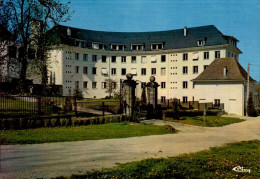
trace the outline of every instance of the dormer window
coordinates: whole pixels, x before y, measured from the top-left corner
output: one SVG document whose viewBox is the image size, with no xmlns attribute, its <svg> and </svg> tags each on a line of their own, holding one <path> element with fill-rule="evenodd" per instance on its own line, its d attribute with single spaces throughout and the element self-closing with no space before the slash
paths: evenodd
<svg viewBox="0 0 260 179">
<path fill-rule="evenodd" d="M 104 44 L 95 42 L 93 42 L 92 45 L 93 49 L 104 49 Z"/>
<path fill-rule="evenodd" d="M 152 50 L 162 50 L 163 48 L 163 43 L 155 43 L 157 44 L 152 44 L 151 47 Z"/>
<path fill-rule="evenodd" d="M 204 46 L 206 42 L 205 39 L 201 39 L 197 41 L 197 45 L 200 46 Z"/>
<path fill-rule="evenodd" d="M 140 44 L 132 44 L 131 46 L 131 50 L 135 51 L 139 51 L 144 49 L 144 45 Z"/>
<path fill-rule="evenodd" d="M 85 41 L 76 40 L 76 45 L 77 47 L 86 48 L 87 44 Z"/>
<path fill-rule="evenodd" d="M 120 44 L 111 44 L 111 50 L 122 51 L 124 50 L 124 45 Z"/>
</svg>

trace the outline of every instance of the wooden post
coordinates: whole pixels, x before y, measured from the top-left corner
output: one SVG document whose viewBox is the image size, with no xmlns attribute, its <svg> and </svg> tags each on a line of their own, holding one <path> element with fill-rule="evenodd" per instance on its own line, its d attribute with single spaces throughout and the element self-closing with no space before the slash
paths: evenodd
<svg viewBox="0 0 260 179">
<path fill-rule="evenodd" d="M 102 115 L 104 119 L 105 113 L 105 104 L 106 103 L 102 102 Z"/>
<path fill-rule="evenodd" d="M 206 117 L 205 119 L 206 115 L 206 107 L 204 107 L 203 117 L 204 121 L 204 126 L 206 126 Z"/>
<path fill-rule="evenodd" d="M 75 95 L 74 97 L 74 110 L 76 117 L 77 115 L 77 100 L 76 102 L 77 97 Z"/>
</svg>

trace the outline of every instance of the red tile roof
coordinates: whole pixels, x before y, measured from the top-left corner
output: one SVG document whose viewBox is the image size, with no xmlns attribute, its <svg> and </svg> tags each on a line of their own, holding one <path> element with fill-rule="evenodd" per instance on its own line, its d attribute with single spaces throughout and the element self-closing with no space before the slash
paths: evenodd
<svg viewBox="0 0 260 179">
<path fill-rule="evenodd" d="M 209 65 L 207 69 L 202 72 L 198 77 L 192 80 L 192 81 L 196 82 L 211 81 L 246 81 L 247 79 L 247 73 L 239 63 L 237 60 L 232 57 L 228 57 L 230 58 L 222 58 L 216 59 Z M 227 69 L 227 76 L 226 74 L 225 78 L 223 72 L 225 65 Z M 250 77 L 250 81 L 252 82 L 256 81 L 254 79 Z"/>
</svg>

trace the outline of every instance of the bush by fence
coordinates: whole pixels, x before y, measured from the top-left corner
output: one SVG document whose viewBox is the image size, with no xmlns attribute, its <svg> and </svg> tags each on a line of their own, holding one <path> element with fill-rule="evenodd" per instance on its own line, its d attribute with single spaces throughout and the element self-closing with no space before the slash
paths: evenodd
<svg viewBox="0 0 260 179">
<path fill-rule="evenodd" d="M 179 111 L 180 115 L 181 116 L 187 116 L 191 117 L 198 116 L 203 116 L 203 112 L 205 111 L 193 110 L 181 110 Z M 223 114 L 224 112 L 221 110 L 208 110 L 206 113 L 206 115 L 210 116 L 214 116 Z M 164 110 L 163 113 L 163 118 L 167 117 L 172 118 L 175 114 L 176 113 L 172 110 Z"/>
<path fill-rule="evenodd" d="M 26 118 L 22 118 L 2 119 L 0 122 L 0 129 L 3 130 L 15 130 L 30 129 L 48 127 L 60 127 L 64 126 L 65 127 L 80 126 L 93 125 L 110 123 L 114 123 L 127 121 L 131 121 L 131 118 L 123 115 L 117 116 L 109 116 L 101 117 L 99 116 L 87 118 L 80 117 L 78 118 L 70 116 L 66 118 L 62 117 L 50 118 L 29 118 L 31 119 Z"/>
</svg>

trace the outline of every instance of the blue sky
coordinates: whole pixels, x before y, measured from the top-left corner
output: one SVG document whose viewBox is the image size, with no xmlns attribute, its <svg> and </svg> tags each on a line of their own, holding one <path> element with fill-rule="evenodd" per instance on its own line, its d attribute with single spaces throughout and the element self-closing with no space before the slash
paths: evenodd
<svg viewBox="0 0 260 179">
<path fill-rule="evenodd" d="M 240 63 L 246 70 L 247 66 L 247 62 L 251 64 L 250 74 L 255 80 L 260 81 L 260 4 L 260 0 L 113 0 L 71 0 L 70 8 L 75 11 L 70 21 L 62 24 L 79 28 L 106 31 L 113 31 L 132 32 L 170 30 L 183 28 L 184 26 L 191 27 L 207 25 L 215 25 L 224 35 L 231 35 L 239 39 L 238 48 L 244 53 L 240 55 Z M 63 0 L 61 1 L 65 2 L 68 0 Z"/>
</svg>

